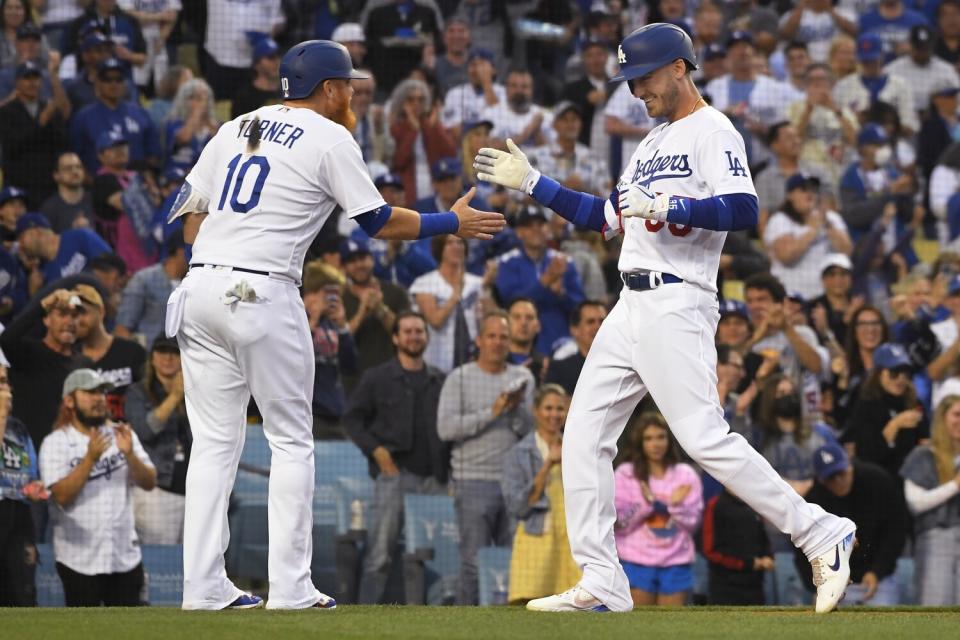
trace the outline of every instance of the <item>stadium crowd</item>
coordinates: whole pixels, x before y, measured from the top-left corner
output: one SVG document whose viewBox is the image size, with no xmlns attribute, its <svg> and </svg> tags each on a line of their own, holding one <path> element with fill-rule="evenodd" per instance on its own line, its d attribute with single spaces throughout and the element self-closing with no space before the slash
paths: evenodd
<svg viewBox="0 0 960 640">
<path fill-rule="evenodd" d="M 740 0 L 729 2 L 666 0 L 380 0 L 321 3 L 299 0 L 43 0 L 0 0 L 0 323 L 0 440 L 0 605 L 35 605 L 36 543 L 51 540 L 68 605 L 137 604 L 143 577 L 139 544 L 175 544 L 180 540 L 191 439 L 176 341 L 164 336 L 166 299 L 189 270 L 189 248 L 165 214 L 205 144 L 225 121 L 280 100 L 279 60 L 288 46 L 313 37 L 340 41 L 370 80 L 354 80 L 355 139 L 386 203 L 442 212 L 475 185 L 474 208 L 504 212 L 511 226 L 489 242 L 450 237 L 412 242 L 370 240 L 350 219 L 334 214 L 311 246 L 302 289 L 315 349 L 314 434 L 318 440 L 350 439 L 368 457 L 375 487 L 358 599 L 371 604 L 384 599 L 407 493 L 454 496 L 462 557 L 456 602 L 478 603 L 477 552 L 486 545 L 512 546 L 510 603 L 570 588 L 580 576 L 566 543 L 560 445 L 567 405 L 594 337 L 621 288 L 617 238 L 605 241 L 519 196 L 475 180 L 471 161 L 479 148 L 515 140 L 545 173 L 576 189 L 608 196 L 636 145 L 656 125 L 625 84 L 612 84 L 621 36 L 651 21 L 673 22 L 691 33 L 701 64 L 693 76 L 707 100 L 731 119 L 745 140 L 762 216 L 757 232 L 729 233 L 718 273 L 717 394 L 731 428 L 746 437 L 802 496 L 859 524 L 849 601 L 883 606 L 902 602 L 896 560 L 913 557 L 920 604 L 960 605 L 960 0 Z M 616 481 L 618 547 L 637 604 L 682 604 L 692 590 L 695 555 L 709 562 L 709 602 L 762 605 L 764 577 L 793 546 L 711 478 L 687 464 L 649 398 L 624 432 Z"/>
</svg>

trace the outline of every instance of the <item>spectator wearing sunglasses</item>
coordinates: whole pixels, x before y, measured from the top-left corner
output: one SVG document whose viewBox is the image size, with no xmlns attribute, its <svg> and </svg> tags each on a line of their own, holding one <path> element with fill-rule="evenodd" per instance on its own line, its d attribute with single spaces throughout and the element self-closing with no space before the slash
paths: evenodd
<svg viewBox="0 0 960 640">
<path fill-rule="evenodd" d="M 877 347 L 873 354 L 873 368 L 864 383 L 858 399 L 851 412 L 842 441 L 854 444 L 856 459 L 874 463 L 885 469 L 892 477 L 896 477 L 908 453 L 920 442 L 929 438 L 929 426 L 911 379 L 912 367 L 906 351 L 900 344 L 884 343 Z"/>
</svg>

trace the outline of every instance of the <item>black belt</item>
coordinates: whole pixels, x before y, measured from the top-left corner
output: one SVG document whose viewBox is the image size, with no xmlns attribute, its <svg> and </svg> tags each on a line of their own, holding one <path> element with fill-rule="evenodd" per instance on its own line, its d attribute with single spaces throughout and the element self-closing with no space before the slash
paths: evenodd
<svg viewBox="0 0 960 640">
<path fill-rule="evenodd" d="M 639 272 L 627 273 L 621 272 L 621 279 L 626 287 L 635 291 L 645 291 L 655 289 L 664 284 L 668 284 L 683 283 L 682 279 L 675 275 L 653 271 L 637 271 Z"/>
<path fill-rule="evenodd" d="M 220 267 L 229 268 L 235 271 L 265 276 L 269 276 L 270 273 L 263 271 L 255 270 L 232 266 L 222 265 L 217 265 L 198 263 L 190 264 L 190 269 L 208 267 L 215 268 Z"/>
</svg>

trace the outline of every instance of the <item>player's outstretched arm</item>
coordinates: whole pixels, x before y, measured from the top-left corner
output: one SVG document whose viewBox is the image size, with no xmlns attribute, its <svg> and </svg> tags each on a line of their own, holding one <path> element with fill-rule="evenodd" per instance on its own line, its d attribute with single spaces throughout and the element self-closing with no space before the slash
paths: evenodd
<svg viewBox="0 0 960 640">
<path fill-rule="evenodd" d="M 472 188 L 457 201 L 449 212 L 435 213 L 420 213 L 406 208 L 385 206 L 375 211 L 362 214 L 354 219 L 370 236 L 386 240 L 412 240 L 444 234 L 452 234 L 465 239 L 474 238 L 484 240 L 490 239 L 507 225 L 502 213 L 481 211 L 470 206 L 470 202 L 475 195 L 476 189 Z"/>
<path fill-rule="evenodd" d="M 481 148 L 476 157 L 474 163 L 478 179 L 497 184 L 513 189 L 524 191 L 542 205 L 551 209 L 569 221 L 578 226 L 604 232 L 608 231 L 607 214 L 614 220 L 617 215 L 612 203 L 591 194 L 575 191 L 561 185 L 555 180 L 543 175 L 536 169 L 531 166 L 526 156 L 514 143 L 511 139 L 507 139 L 508 152 L 490 148 Z"/>
<path fill-rule="evenodd" d="M 753 228 L 757 225 L 759 208 L 757 196 L 749 193 L 733 193 L 700 199 L 696 199 L 655 193 L 638 184 L 631 184 L 621 188 L 619 195 L 619 212 L 624 217 L 639 217 L 659 222 L 665 222 L 717 231 L 734 231 Z"/>
</svg>

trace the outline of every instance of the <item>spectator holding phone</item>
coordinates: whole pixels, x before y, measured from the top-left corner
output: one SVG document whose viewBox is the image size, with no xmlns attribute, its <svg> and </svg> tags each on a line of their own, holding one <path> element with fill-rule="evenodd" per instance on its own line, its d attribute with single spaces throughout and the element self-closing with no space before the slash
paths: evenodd
<svg viewBox="0 0 960 640">
<path fill-rule="evenodd" d="M 326 264 L 314 264 L 308 268 L 303 285 L 303 300 L 312 334 L 315 366 L 313 405 L 315 439 L 345 439 L 345 435 L 340 420 L 346 408 L 346 402 L 341 375 L 359 373 L 359 354 L 347 322 L 342 295 L 342 287 L 345 281 L 338 270 Z"/>
<path fill-rule="evenodd" d="M 906 351 L 901 345 L 886 343 L 878 346 L 873 355 L 873 368 L 863 385 L 859 398 L 852 410 L 842 440 L 854 444 L 856 456 L 859 460 L 871 462 L 885 469 L 892 477 L 896 478 L 907 455 L 920 441 L 929 438 L 929 430 L 923 410 L 918 401 L 916 391 L 910 379 L 912 367 Z"/>
</svg>

